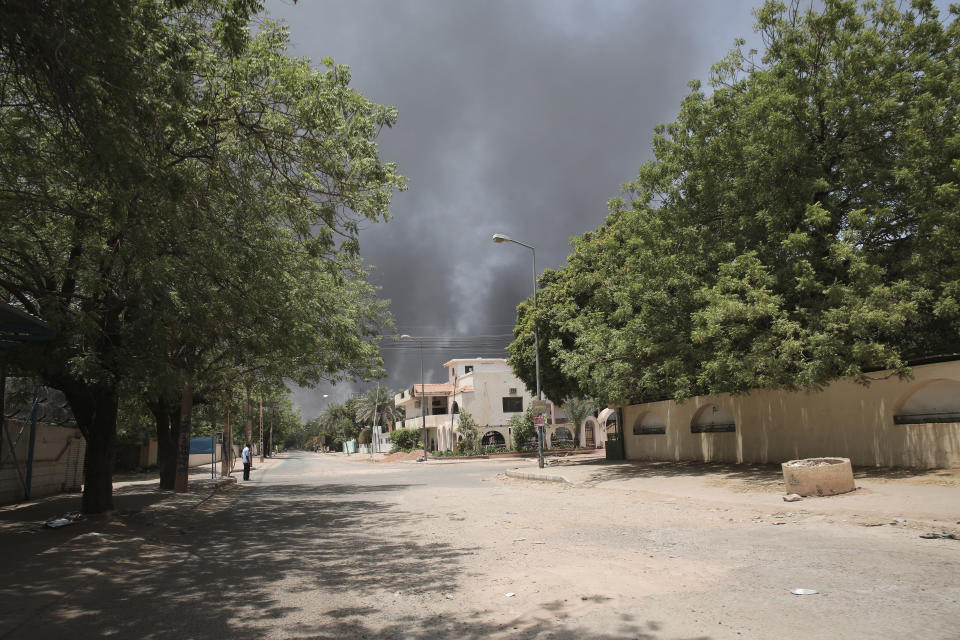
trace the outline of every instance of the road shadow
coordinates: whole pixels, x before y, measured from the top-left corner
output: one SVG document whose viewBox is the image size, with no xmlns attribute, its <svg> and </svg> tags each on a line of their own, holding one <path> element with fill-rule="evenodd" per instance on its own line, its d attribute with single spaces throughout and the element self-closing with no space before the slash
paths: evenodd
<svg viewBox="0 0 960 640">
<path fill-rule="evenodd" d="M 574 466 L 589 473 L 588 479 L 579 484 L 591 486 L 610 481 L 644 478 L 672 478 L 683 477 L 708 479 L 714 484 L 735 484 L 739 487 L 752 487 L 766 491 L 782 489 L 783 481 L 781 464 L 750 464 L 713 463 L 698 461 L 609 461 L 604 459 L 572 461 L 550 467 L 560 470 Z M 957 470 L 861 467 L 853 467 L 855 479 L 880 480 L 907 480 L 916 479 L 948 482 L 957 481 Z"/>
<path fill-rule="evenodd" d="M 590 486 L 611 481 L 644 478 L 662 478 L 683 477 L 700 478 L 709 477 L 715 480 L 754 484 L 758 487 L 770 487 L 782 482 L 783 476 L 779 465 L 707 463 L 694 461 L 666 462 L 650 461 L 620 461 L 592 460 L 573 464 L 588 471 L 589 477 L 581 485 Z"/>
<path fill-rule="evenodd" d="M 482 603 L 458 603 L 445 615 L 433 615 L 429 602 L 449 603 L 444 594 L 458 595 L 458 585 L 469 579 L 462 559 L 477 551 L 427 537 L 433 515 L 404 510 L 394 496 L 415 486 L 401 483 L 362 486 L 345 483 L 325 485 L 262 485 L 231 487 L 194 507 L 167 511 L 150 508 L 116 512 L 109 517 L 87 518 L 75 527 L 29 534 L 47 538 L 45 551 L 19 554 L 7 563 L 8 572 L 0 588 L 2 638 L 114 637 L 119 638 L 444 638 L 533 637 L 548 633 L 557 640 L 632 638 L 659 640 L 662 622 L 621 620 L 622 634 L 595 634 L 571 621 L 558 627 L 555 616 L 564 605 L 541 603 L 540 612 L 508 623 L 492 624 Z M 403 614 L 386 619 L 376 615 L 382 602 L 393 598 L 404 599 Z M 324 600 L 322 594 L 349 594 L 348 607 L 340 597 Z"/>
</svg>

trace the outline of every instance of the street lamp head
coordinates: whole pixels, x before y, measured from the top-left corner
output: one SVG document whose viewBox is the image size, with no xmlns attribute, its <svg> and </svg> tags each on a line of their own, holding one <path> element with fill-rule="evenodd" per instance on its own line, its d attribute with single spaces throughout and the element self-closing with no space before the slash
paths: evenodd
<svg viewBox="0 0 960 640">
<path fill-rule="evenodd" d="M 494 243 L 512 242 L 512 239 L 505 235 L 497 233 L 492 236 L 492 239 Z"/>
<path fill-rule="evenodd" d="M 413 339 L 412 336 L 411 336 L 407 334 L 404 334 L 399 337 L 400 340 L 409 340 Z"/>
</svg>

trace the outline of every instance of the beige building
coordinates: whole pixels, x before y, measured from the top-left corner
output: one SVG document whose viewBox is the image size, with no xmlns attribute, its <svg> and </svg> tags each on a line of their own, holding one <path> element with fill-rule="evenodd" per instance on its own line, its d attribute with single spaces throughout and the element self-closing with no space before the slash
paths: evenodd
<svg viewBox="0 0 960 640">
<path fill-rule="evenodd" d="M 512 432 L 508 424 L 511 417 L 522 414 L 529 406 L 533 396 L 513 373 L 505 359 L 487 358 L 449 360 L 443 365 L 448 374 L 448 381 L 441 383 L 416 384 L 394 396 L 395 405 L 406 410 L 403 428 L 421 429 L 425 417 L 429 450 L 452 451 L 457 441 L 457 419 L 461 410 L 467 410 L 478 425 L 483 445 L 512 447 Z M 547 447 L 552 441 L 572 438 L 571 430 L 561 409 L 549 403 L 550 412 L 546 429 Z"/>
<path fill-rule="evenodd" d="M 849 457 L 854 465 L 896 467 L 941 468 L 960 467 L 960 360 L 914 366 L 911 380 L 901 380 L 887 372 L 871 373 L 869 387 L 847 379 L 836 382 L 817 392 L 757 391 L 735 396 L 728 394 L 695 397 L 683 403 L 664 401 L 621 407 L 624 452 L 626 459 L 679 461 L 690 460 L 749 463 L 777 463 L 800 458 L 830 456 Z"/>
</svg>

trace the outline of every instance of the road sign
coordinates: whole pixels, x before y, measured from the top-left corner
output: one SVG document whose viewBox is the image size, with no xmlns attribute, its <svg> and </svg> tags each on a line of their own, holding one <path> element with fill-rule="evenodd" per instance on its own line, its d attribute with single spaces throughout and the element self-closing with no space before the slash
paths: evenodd
<svg viewBox="0 0 960 640">
<path fill-rule="evenodd" d="M 545 413 L 549 412 L 549 403 L 544 400 L 532 400 L 530 404 L 531 408 L 533 409 L 534 413 Z"/>
<path fill-rule="evenodd" d="M 545 422 L 545 417 L 542 415 L 538 415 L 534 417 L 534 425 L 540 427 L 544 426 Z"/>
</svg>

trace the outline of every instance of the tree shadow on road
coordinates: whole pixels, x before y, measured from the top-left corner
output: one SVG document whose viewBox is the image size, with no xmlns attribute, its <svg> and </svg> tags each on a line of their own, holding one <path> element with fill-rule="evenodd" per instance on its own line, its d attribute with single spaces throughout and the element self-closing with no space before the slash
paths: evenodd
<svg viewBox="0 0 960 640">
<path fill-rule="evenodd" d="M 237 486 L 193 508 L 164 513 L 149 509 L 102 520 L 90 519 L 79 534 L 40 553 L 26 554 L 7 565 L 12 569 L 0 590 L 6 613 L 19 606 L 19 620 L 0 627 L 0 636 L 14 638 L 111 637 L 126 638 L 438 638 L 536 637 L 545 634 L 559 640 L 579 638 L 659 638 L 659 623 L 621 620 L 622 634 L 597 635 L 571 621 L 558 626 L 555 619 L 562 602 L 502 624 L 491 623 L 483 604 L 457 601 L 458 586 L 471 577 L 465 574 L 463 558 L 477 551 L 429 538 L 431 515 L 404 510 L 392 495 L 410 488 L 411 484 Z M 389 600 L 391 611 L 402 611 L 387 618 L 374 615 Z"/>
<path fill-rule="evenodd" d="M 782 482 L 783 478 L 780 465 L 753 464 L 708 463 L 693 461 L 665 462 L 653 461 L 621 461 L 591 460 L 578 465 L 590 469 L 590 478 L 581 484 L 588 486 L 610 481 L 645 478 L 694 477 L 698 478 L 711 477 L 718 481 L 748 482 L 760 487 L 770 487 Z"/>
</svg>

